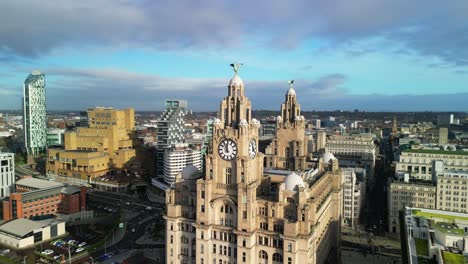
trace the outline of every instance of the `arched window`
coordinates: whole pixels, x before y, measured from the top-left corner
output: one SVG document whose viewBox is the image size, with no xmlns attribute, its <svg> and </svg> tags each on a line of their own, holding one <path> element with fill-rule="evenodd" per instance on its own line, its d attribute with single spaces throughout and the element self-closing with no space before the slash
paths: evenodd
<svg viewBox="0 0 468 264">
<path fill-rule="evenodd" d="M 273 256 L 273 262 L 282 262 L 283 260 L 282 255 L 279 253 L 274 253 Z"/>
<path fill-rule="evenodd" d="M 294 199 L 290 197 L 288 197 L 287 200 L 288 203 L 294 203 Z"/>
<path fill-rule="evenodd" d="M 259 258 L 262 259 L 268 259 L 268 255 L 266 251 L 262 250 L 259 252 Z"/>
</svg>

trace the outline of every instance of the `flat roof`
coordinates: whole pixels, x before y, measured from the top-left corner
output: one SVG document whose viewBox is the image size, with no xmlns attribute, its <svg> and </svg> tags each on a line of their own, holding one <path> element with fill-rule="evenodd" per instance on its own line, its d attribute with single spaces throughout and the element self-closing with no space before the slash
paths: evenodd
<svg viewBox="0 0 468 264">
<path fill-rule="evenodd" d="M 36 229 L 39 229 L 52 224 L 55 222 L 59 222 L 54 219 L 45 220 L 39 221 L 34 221 L 27 219 L 23 218 L 19 218 L 11 221 L 9 221 L 0 226 L 0 232 L 6 233 L 14 236 L 22 238 L 23 237 Z"/>
<path fill-rule="evenodd" d="M 26 179 L 22 179 L 16 182 L 16 184 L 20 185 L 34 188 L 43 189 L 57 187 L 66 186 L 62 183 L 56 182 L 54 181 L 44 180 L 36 178 L 24 178 Z"/>
<path fill-rule="evenodd" d="M 441 150 L 423 149 L 406 149 L 402 151 L 405 153 L 411 152 L 409 153 L 420 153 L 433 154 L 452 155 L 468 155 L 468 151 L 453 151 Z"/>
</svg>

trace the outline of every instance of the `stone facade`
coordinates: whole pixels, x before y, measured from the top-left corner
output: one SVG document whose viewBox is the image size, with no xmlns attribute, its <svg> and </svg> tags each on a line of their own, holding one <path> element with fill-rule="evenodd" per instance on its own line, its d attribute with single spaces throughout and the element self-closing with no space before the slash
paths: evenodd
<svg viewBox="0 0 468 264">
<path fill-rule="evenodd" d="M 297 174 L 292 172 L 286 176 L 271 176 L 264 174 L 264 154 L 258 152 L 259 122 L 251 117 L 251 103 L 244 93 L 244 84 L 236 72 L 228 86 L 228 96 L 223 99 L 220 106 L 220 119 L 214 120 L 212 146 L 205 158 L 205 174 L 200 173 L 192 167 L 185 168 L 176 178 L 176 184 L 166 191 L 167 212 L 165 216 L 166 222 L 166 263 L 171 264 L 180 263 L 215 264 L 240 263 L 324 263 L 328 261 L 336 264 L 338 251 L 342 204 L 341 175 L 337 160 L 323 163 L 317 168 Z M 303 133 L 303 120 L 293 118 L 299 113 L 297 109 L 292 116 L 287 113 L 284 117 L 289 124 L 292 120 Z"/>
</svg>

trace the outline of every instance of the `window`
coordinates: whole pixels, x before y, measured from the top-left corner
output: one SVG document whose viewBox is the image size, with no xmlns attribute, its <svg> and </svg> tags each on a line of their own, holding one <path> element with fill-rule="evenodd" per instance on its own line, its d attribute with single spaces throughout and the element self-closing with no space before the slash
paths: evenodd
<svg viewBox="0 0 468 264">
<path fill-rule="evenodd" d="M 173 235 L 171 235 L 170 238 L 170 244 L 173 244 Z"/>
<path fill-rule="evenodd" d="M 290 257 L 288 257 L 288 264 L 292 264 L 292 258 Z"/>
<path fill-rule="evenodd" d="M 288 243 L 288 252 L 292 252 L 292 244 L 290 243 Z"/>
<path fill-rule="evenodd" d="M 244 251 L 242 254 L 242 261 L 245 262 L 246 262 L 246 254 Z"/>
<path fill-rule="evenodd" d="M 205 206 L 203 205 L 201 205 L 201 212 L 205 212 Z"/>
<path fill-rule="evenodd" d="M 268 259 L 268 255 L 267 254 L 264 250 L 260 250 L 259 254 L 259 258 L 262 259 Z"/>
<path fill-rule="evenodd" d="M 204 239 L 204 232 L 202 230 L 200 234 L 201 239 Z"/>
<path fill-rule="evenodd" d="M 282 262 L 282 255 L 278 253 L 274 253 L 273 256 L 273 262 Z"/>
<path fill-rule="evenodd" d="M 213 253 L 216 253 L 216 244 L 213 244 Z"/>
</svg>

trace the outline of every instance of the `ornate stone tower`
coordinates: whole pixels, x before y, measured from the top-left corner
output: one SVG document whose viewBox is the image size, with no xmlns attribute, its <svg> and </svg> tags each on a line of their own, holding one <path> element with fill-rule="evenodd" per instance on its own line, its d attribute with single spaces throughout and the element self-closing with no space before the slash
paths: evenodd
<svg viewBox="0 0 468 264">
<path fill-rule="evenodd" d="M 293 87 L 294 80 L 289 81 L 289 88 L 285 96 L 285 100 L 281 107 L 281 116 L 277 116 L 277 129 L 275 138 L 265 151 L 267 155 L 265 159 L 265 168 L 276 168 L 296 171 L 308 168 L 307 167 L 306 163 L 307 149 L 307 141 L 305 135 L 305 118 L 301 115 L 299 102 L 297 102 L 296 93 Z"/>
<path fill-rule="evenodd" d="M 209 263 L 213 258 L 224 259 L 233 263 L 237 256 L 238 245 L 237 240 L 242 237 L 252 245 L 256 242 L 252 231 L 257 228 L 256 217 L 256 191 L 261 181 L 263 173 L 263 154 L 257 152 L 259 121 L 251 118 L 251 103 L 244 93 L 244 84 L 238 74 L 240 64 L 232 64 L 235 73 L 228 85 L 228 95 L 222 101 L 220 105 L 220 118 L 214 121 L 213 127 L 212 152 L 207 154 L 205 162 L 206 176 L 197 182 L 197 216 L 196 220 L 197 242 L 197 260 L 204 259 L 204 263 Z M 250 246 L 240 244 L 240 248 L 249 250 Z"/>
</svg>

